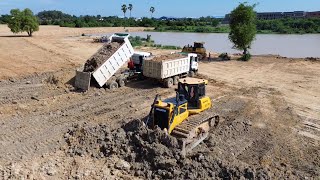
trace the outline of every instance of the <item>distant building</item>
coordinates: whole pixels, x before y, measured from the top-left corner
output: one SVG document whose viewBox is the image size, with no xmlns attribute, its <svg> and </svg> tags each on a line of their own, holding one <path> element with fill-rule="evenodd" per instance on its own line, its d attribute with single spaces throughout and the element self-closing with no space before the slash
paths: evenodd
<svg viewBox="0 0 320 180">
<path fill-rule="evenodd" d="M 320 11 L 316 11 L 314 12 L 307 12 L 307 15 L 305 15 L 309 18 L 320 18 Z"/>
<path fill-rule="evenodd" d="M 314 12 L 296 11 L 292 11 L 294 12 L 266 12 L 256 13 L 257 17 L 257 19 L 262 20 L 271 20 L 285 18 L 292 18 L 296 19 L 301 18 L 316 17 L 320 17 L 320 11 Z M 229 24 L 230 14 L 226 14 L 224 19 L 222 23 L 225 24 Z"/>
<path fill-rule="evenodd" d="M 169 17 L 163 16 L 159 18 L 159 20 L 168 21 L 174 21 L 180 18 L 173 17 Z"/>
<path fill-rule="evenodd" d="M 269 20 L 283 18 L 283 13 L 281 12 L 265 12 L 261 13 L 257 13 L 257 19 L 264 20 Z"/>
</svg>

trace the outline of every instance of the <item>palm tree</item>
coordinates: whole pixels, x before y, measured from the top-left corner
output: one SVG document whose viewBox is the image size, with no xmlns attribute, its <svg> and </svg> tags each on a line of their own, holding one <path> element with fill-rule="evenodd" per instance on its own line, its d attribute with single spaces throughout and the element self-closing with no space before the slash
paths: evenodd
<svg viewBox="0 0 320 180">
<path fill-rule="evenodd" d="M 128 8 L 130 12 L 130 19 L 131 17 L 131 12 L 133 8 L 133 6 L 134 5 L 130 4 L 129 3 Z"/>
<path fill-rule="evenodd" d="M 152 18 L 154 11 L 155 13 L 155 8 L 154 7 L 150 7 L 151 17 Z"/>
<path fill-rule="evenodd" d="M 127 16 L 125 16 L 127 9 L 127 7 L 124 3 L 121 7 L 121 11 L 122 10 L 124 14 L 124 18 Z"/>
</svg>

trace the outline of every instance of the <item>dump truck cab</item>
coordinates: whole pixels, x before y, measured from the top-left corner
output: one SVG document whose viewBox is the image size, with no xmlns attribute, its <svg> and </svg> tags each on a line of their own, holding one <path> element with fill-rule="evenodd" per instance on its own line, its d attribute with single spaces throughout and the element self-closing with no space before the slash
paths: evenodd
<svg viewBox="0 0 320 180">
<path fill-rule="evenodd" d="M 146 58 L 150 58 L 152 55 L 152 53 L 146 52 L 140 52 L 136 51 L 133 55 L 128 63 L 128 68 L 131 70 L 135 70 L 137 72 L 142 72 L 143 68 L 141 67 L 143 66 L 143 62 Z"/>
</svg>

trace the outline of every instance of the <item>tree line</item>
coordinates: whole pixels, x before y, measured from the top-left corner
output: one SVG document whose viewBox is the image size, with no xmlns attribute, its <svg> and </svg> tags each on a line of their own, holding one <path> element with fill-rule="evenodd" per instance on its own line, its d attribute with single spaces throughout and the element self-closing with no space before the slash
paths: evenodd
<svg viewBox="0 0 320 180">
<path fill-rule="evenodd" d="M 220 19 L 209 17 L 191 18 L 165 19 L 161 19 L 152 18 L 152 15 L 155 11 L 155 7 L 150 8 L 151 17 L 144 17 L 140 19 L 131 18 L 131 12 L 133 8 L 132 4 L 127 5 L 123 4 L 120 8 L 124 14 L 125 18 L 121 18 L 116 16 L 103 16 L 99 15 L 93 16 L 94 15 L 76 16 L 67 14 L 60 11 L 53 10 L 51 11 L 43 11 L 36 14 L 36 21 L 41 25 L 58 25 L 62 27 L 119 27 L 155 27 L 155 31 L 166 31 L 189 32 L 211 33 L 214 32 L 230 32 L 230 26 L 220 26 L 222 19 Z M 256 20 L 256 28 L 258 33 L 281 33 L 285 34 L 296 33 L 320 33 L 320 18 L 308 19 L 294 19 L 286 18 L 288 19 L 266 20 Z M 13 13 L 9 15 L 4 15 L 0 16 L 0 23 L 4 24 L 8 24 L 14 15 Z M 130 17 L 126 18 L 127 9 L 130 11 Z M 31 10 L 27 10 L 32 14 L 33 15 Z"/>
<path fill-rule="evenodd" d="M 284 18 L 286 19 L 266 20 L 258 20 L 257 23 L 257 28 L 258 32 L 263 33 L 272 33 L 291 34 L 296 33 L 300 34 L 311 33 L 320 33 L 320 18 L 316 18 L 300 19 Z"/>
</svg>

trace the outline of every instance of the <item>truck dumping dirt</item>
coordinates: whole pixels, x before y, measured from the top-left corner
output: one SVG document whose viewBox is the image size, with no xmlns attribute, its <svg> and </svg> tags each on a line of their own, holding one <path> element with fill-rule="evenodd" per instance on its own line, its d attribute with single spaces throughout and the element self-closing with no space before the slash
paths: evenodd
<svg viewBox="0 0 320 180">
<path fill-rule="evenodd" d="M 98 52 L 88 59 L 85 64 L 84 68 L 84 72 L 92 72 L 97 68 L 100 66 L 117 51 L 121 45 L 121 43 L 115 42 L 110 42 L 112 43 L 108 43 L 104 44 L 102 48 L 98 50 Z"/>
<path fill-rule="evenodd" d="M 186 57 L 187 56 L 177 53 L 172 54 L 164 55 L 156 56 L 149 60 L 158 61 L 168 61 L 176 59 L 178 59 Z"/>
</svg>

